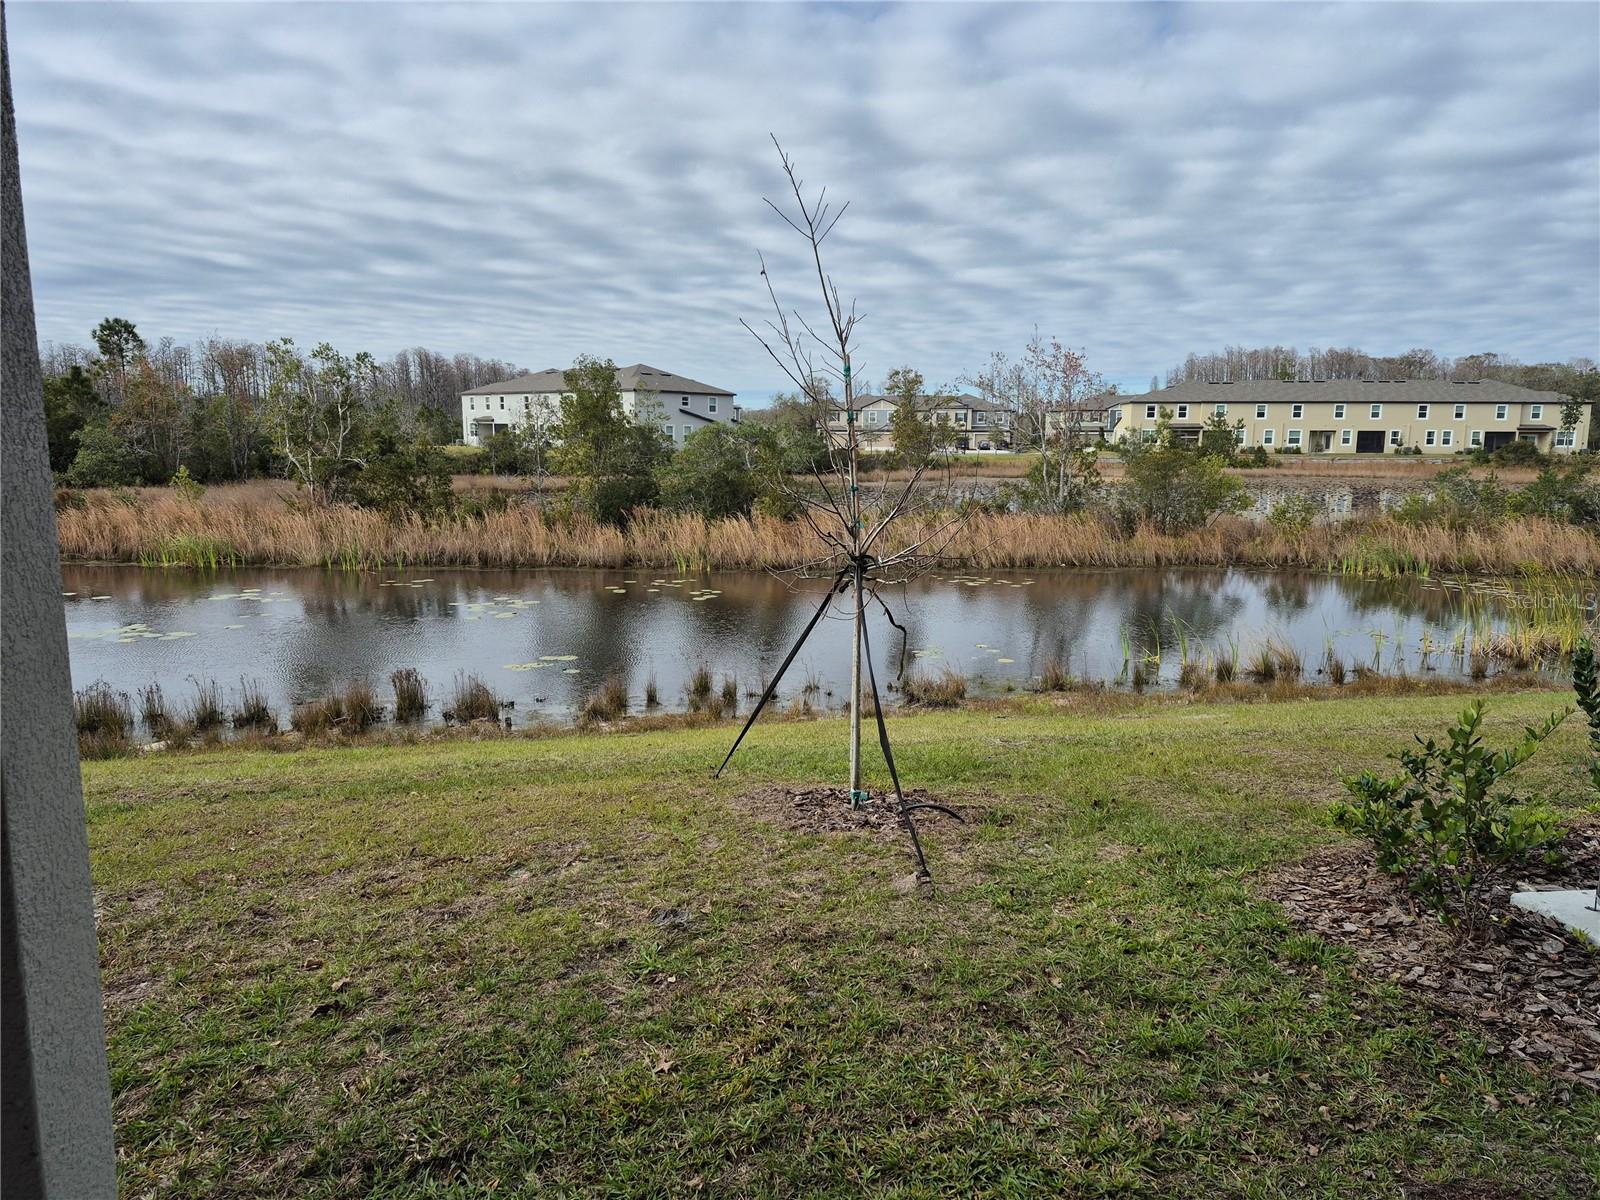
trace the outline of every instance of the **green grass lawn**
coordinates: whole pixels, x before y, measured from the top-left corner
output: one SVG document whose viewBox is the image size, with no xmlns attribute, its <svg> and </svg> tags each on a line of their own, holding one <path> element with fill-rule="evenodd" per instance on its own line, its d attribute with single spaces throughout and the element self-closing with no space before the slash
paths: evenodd
<svg viewBox="0 0 1600 1200">
<path fill-rule="evenodd" d="M 986 809 L 969 827 L 929 820 L 924 835 L 940 886 L 930 898 L 895 890 L 910 863 L 899 835 L 797 832 L 774 806 L 740 803 L 743 792 L 771 781 L 838 782 L 845 726 L 835 719 L 758 726 L 721 783 L 708 778 L 733 733 L 725 728 L 270 753 L 225 751 L 87 763 L 84 770 L 101 928 L 124 1196 L 1182 1196 L 1581 1196 L 1600 1174 L 1600 1101 L 1484 1055 L 1473 1030 L 1443 1023 L 1394 985 L 1359 978 L 1346 954 L 1296 930 L 1251 891 L 1254 872 L 1338 837 L 1319 820 L 1341 773 L 1378 765 L 1415 730 L 1437 731 L 1463 702 L 1452 697 L 1208 706 L 1156 703 L 1111 714 L 1067 713 L 1042 702 L 892 720 L 906 782 Z M 1583 746 L 1572 721 L 1527 768 L 1527 787 L 1576 802 Z M 1550 691 L 1491 698 L 1492 736 L 1501 741 L 1563 700 Z"/>
</svg>

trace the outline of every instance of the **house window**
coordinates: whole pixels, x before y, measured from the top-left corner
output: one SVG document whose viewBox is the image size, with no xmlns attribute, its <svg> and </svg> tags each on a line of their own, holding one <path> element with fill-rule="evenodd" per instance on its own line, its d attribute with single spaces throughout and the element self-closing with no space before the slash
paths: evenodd
<svg viewBox="0 0 1600 1200">
<path fill-rule="evenodd" d="M 1538 420 L 1542 419 L 1542 404 L 1534 404 L 1530 406 L 1530 420 Z"/>
<path fill-rule="evenodd" d="M 1420 420 L 1427 420 L 1429 413 L 1429 405 L 1420 403 L 1417 407 L 1417 418 Z"/>
<path fill-rule="evenodd" d="M 1177 406 L 1177 419 L 1187 419 L 1189 414 L 1189 406 L 1186 404 L 1181 404 Z"/>
<path fill-rule="evenodd" d="M 1246 432 L 1243 422 L 1239 422 L 1236 427 L 1236 432 L 1237 440 L 1240 445 L 1245 445 L 1247 441 Z"/>
<path fill-rule="evenodd" d="M 1441 444 L 1447 447 L 1453 445 L 1453 430 L 1446 429 L 1442 431 L 1441 438 Z"/>
<path fill-rule="evenodd" d="M 1554 446 L 1557 448 L 1573 448 L 1575 445 L 1575 429 L 1563 429 L 1557 431 L 1554 440 Z"/>
<path fill-rule="evenodd" d="M 1291 406 L 1291 418 L 1296 420 L 1303 419 L 1303 404 L 1296 403 Z"/>
<path fill-rule="evenodd" d="M 1495 418 L 1498 420 L 1506 420 L 1508 413 L 1508 406 L 1505 404 L 1500 404 L 1496 406 Z"/>
<path fill-rule="evenodd" d="M 689 404 L 689 396 L 682 396 L 680 402 L 680 408 L 688 408 Z"/>
<path fill-rule="evenodd" d="M 1453 418 L 1457 420 L 1463 420 L 1465 416 L 1465 405 L 1459 403 L 1454 405 Z"/>
<path fill-rule="evenodd" d="M 1382 405 L 1379 403 L 1374 403 L 1370 405 L 1369 416 L 1372 419 L 1380 419 L 1382 414 Z"/>
<path fill-rule="evenodd" d="M 716 397 L 708 397 L 708 411 L 711 413 L 717 413 L 717 401 Z"/>
<path fill-rule="evenodd" d="M 666 435 L 670 440 L 675 438 L 674 427 L 670 423 L 664 426 Z"/>
<path fill-rule="evenodd" d="M 502 411 L 505 409 L 505 398 L 502 396 L 499 401 L 499 406 Z"/>
<path fill-rule="evenodd" d="M 1483 443 L 1483 434 L 1481 430 L 1475 430 L 1470 433 L 1469 444 L 1472 447 L 1481 447 Z"/>
<path fill-rule="evenodd" d="M 1227 413 L 1227 403 L 1219 403 L 1214 406 L 1214 415 L 1223 416 Z"/>
<path fill-rule="evenodd" d="M 1343 403 L 1337 403 L 1334 408 L 1334 419 L 1339 420 L 1345 419 L 1346 415 L 1346 405 Z"/>
<path fill-rule="evenodd" d="M 1389 443 L 1392 446 L 1398 446 L 1402 445 L 1402 436 L 1400 430 L 1390 430 Z"/>
<path fill-rule="evenodd" d="M 1156 419 L 1158 414 L 1158 410 L 1156 405 L 1152 404 L 1146 406 L 1145 410 L 1147 419 Z"/>
<path fill-rule="evenodd" d="M 1149 443 L 1155 442 L 1157 434 L 1156 430 L 1147 428 L 1141 431 L 1143 441 Z"/>
<path fill-rule="evenodd" d="M 1262 446 L 1271 446 L 1274 442 L 1274 430 L 1269 428 L 1262 431 Z"/>
<path fill-rule="evenodd" d="M 1436 432 L 1430 428 L 1425 435 L 1425 445 L 1431 447 L 1435 445 L 1436 437 Z"/>
<path fill-rule="evenodd" d="M 1340 442 L 1341 446 L 1350 446 L 1352 443 L 1352 431 L 1347 428 L 1340 431 Z"/>
<path fill-rule="evenodd" d="M 1268 406 L 1264 403 L 1258 403 L 1256 407 L 1256 419 L 1262 419 L 1266 418 L 1268 411 Z"/>
<path fill-rule="evenodd" d="M 1291 447 L 1299 447 L 1302 442 L 1302 431 L 1298 429 L 1290 429 L 1287 434 L 1287 445 Z"/>
</svg>

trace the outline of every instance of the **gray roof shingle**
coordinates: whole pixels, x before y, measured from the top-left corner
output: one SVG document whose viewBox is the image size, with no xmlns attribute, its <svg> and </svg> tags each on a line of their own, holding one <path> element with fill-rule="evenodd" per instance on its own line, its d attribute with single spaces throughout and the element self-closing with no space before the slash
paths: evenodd
<svg viewBox="0 0 1600 1200">
<path fill-rule="evenodd" d="M 1339 402 L 1354 404 L 1382 402 L 1455 404 L 1460 403 L 1561 403 L 1565 397 L 1557 392 L 1537 391 L 1493 380 L 1465 383 L 1437 380 L 1380 381 L 1347 380 L 1307 381 L 1256 380 L 1231 383 L 1189 382 L 1142 395 L 1121 396 L 1123 404 L 1158 403 L 1166 407 L 1176 403 L 1214 404 L 1219 402 L 1266 403 Z"/>
<path fill-rule="evenodd" d="M 617 368 L 617 383 L 620 391 L 650 390 L 662 394 L 675 392 L 732 397 L 735 393 L 640 363 Z M 461 395 L 468 396 L 519 394 L 559 394 L 566 390 L 563 369 L 552 368 L 465 391 Z"/>
</svg>

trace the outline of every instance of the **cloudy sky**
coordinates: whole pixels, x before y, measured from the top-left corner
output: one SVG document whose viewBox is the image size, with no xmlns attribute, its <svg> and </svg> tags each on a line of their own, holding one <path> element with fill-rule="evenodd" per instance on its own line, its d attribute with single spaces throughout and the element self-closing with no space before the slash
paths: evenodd
<svg viewBox="0 0 1600 1200">
<path fill-rule="evenodd" d="M 1530 361 L 1600 353 L 1600 8 L 1592 4 L 1425 5 L 725 6 L 49 4 L 12 2 L 6 10 L 41 339 L 81 343 L 103 315 L 127 315 L 149 336 L 293 337 L 386 354 L 412 344 L 499 357 L 535 368 L 568 364 L 580 351 L 658 365 L 761 398 L 784 382 L 737 321 L 764 315 L 758 250 L 787 299 L 816 309 L 796 239 L 761 202 L 782 186 L 768 133 L 776 132 L 812 184 L 852 203 L 828 248 L 840 289 L 858 298 L 865 375 L 908 362 L 939 384 L 976 370 L 993 349 L 1018 350 L 1034 326 L 1086 351 L 1093 368 L 1137 391 L 1187 353 L 1233 342 L 1508 353 Z"/>
</svg>

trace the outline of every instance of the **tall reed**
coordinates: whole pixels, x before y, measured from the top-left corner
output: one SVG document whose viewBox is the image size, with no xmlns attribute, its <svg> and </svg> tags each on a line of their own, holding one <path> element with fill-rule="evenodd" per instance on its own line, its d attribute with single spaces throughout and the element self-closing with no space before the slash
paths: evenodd
<svg viewBox="0 0 1600 1200">
<path fill-rule="evenodd" d="M 395 696 L 395 720 L 402 722 L 416 722 L 424 717 L 428 703 L 428 685 L 417 669 L 405 666 L 391 673 L 390 680 Z"/>
<path fill-rule="evenodd" d="M 163 489 L 81 493 L 82 502 L 60 507 L 57 519 L 63 557 L 70 561 L 148 562 L 175 565 L 299 565 L 373 569 L 400 565 L 488 567 L 556 566 L 751 569 L 794 567 L 816 559 L 823 549 L 806 523 L 761 516 L 711 521 L 694 514 L 646 511 L 622 530 L 581 519 L 557 519 L 535 504 L 511 504 L 504 510 L 427 519 L 338 505 L 321 507 L 298 501 L 282 484 L 256 483 L 208 488 L 203 505 Z M 1319 526 L 1291 538 L 1247 517 L 1224 517 L 1199 530 L 1167 536 L 1144 527 L 1127 536 L 1099 516 L 977 513 L 947 552 L 954 565 L 987 570 L 1043 566 L 1108 567 L 1215 565 L 1302 567 L 1366 575 L 1461 573 L 1523 576 L 1532 565 L 1553 574 L 1600 575 L 1600 536 L 1582 528 L 1530 517 L 1462 529 L 1406 525 L 1384 516 Z M 931 535 L 944 517 L 929 512 L 898 522 L 881 548 L 885 556 Z"/>
</svg>

